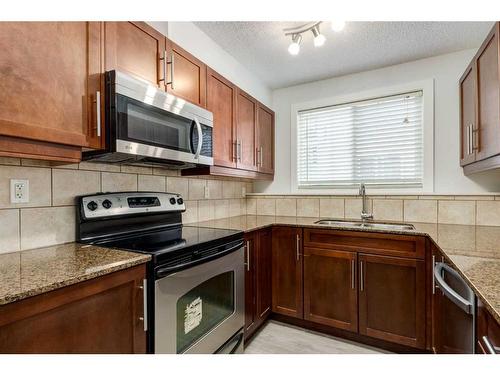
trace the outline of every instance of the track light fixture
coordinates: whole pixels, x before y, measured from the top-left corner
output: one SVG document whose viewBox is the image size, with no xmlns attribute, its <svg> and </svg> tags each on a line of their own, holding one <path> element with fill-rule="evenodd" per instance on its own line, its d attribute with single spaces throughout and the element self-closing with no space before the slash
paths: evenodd
<svg viewBox="0 0 500 375">
<path fill-rule="evenodd" d="M 292 41 L 288 48 L 288 52 L 292 55 L 297 55 L 300 51 L 300 44 L 302 40 L 302 34 L 311 31 L 314 37 L 313 42 L 315 47 L 319 47 L 325 44 L 326 39 L 324 35 L 320 31 L 320 25 L 323 21 L 316 21 L 314 22 L 310 22 L 296 27 L 284 29 L 283 31 L 287 37 L 291 35 Z M 345 21 L 332 21 L 331 28 L 335 31 L 341 31 L 345 25 Z"/>
</svg>

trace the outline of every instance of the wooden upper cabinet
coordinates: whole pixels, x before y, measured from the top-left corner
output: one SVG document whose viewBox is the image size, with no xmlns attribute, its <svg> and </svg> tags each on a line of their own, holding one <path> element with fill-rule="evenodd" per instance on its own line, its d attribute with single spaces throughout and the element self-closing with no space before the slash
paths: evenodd
<svg viewBox="0 0 500 375">
<path fill-rule="evenodd" d="M 304 247 L 304 319 L 326 325 L 355 332 L 358 330 L 358 306 L 357 301 L 358 297 L 356 275 L 356 253 L 352 252 Z"/>
<path fill-rule="evenodd" d="M 105 22 L 104 28 L 105 71 L 115 70 L 119 70 L 145 80 L 161 88 L 165 88 L 163 75 L 164 71 L 163 67 L 164 61 L 161 59 L 165 51 L 165 36 L 143 22 Z"/>
<path fill-rule="evenodd" d="M 256 146 L 258 172 L 274 174 L 274 112 L 258 102 L 257 111 L 257 118 L 256 137 L 257 139 Z"/>
<path fill-rule="evenodd" d="M 0 154 L 7 156 L 19 156 L 78 162 L 81 156 L 80 147 L 86 145 L 85 131 L 87 124 L 87 109 L 88 105 L 87 86 L 87 71 L 88 67 L 87 54 L 88 22 L 1 22 L 0 27 L 0 69 L 1 73 L 0 88 Z M 55 148 L 52 144 L 67 145 Z"/>
<path fill-rule="evenodd" d="M 236 123 L 235 119 L 236 113 L 236 87 L 230 82 L 213 70 L 207 67 L 207 109 L 213 113 L 213 145 L 214 165 L 233 168 L 236 168 Z"/>
<path fill-rule="evenodd" d="M 167 76 L 169 77 L 167 83 L 167 91 L 177 96 L 202 107 L 206 107 L 206 91 L 207 69 L 205 64 L 183 49 L 168 39 L 166 39 L 166 51 L 168 70 Z"/>
<path fill-rule="evenodd" d="M 256 158 L 256 131 L 257 101 L 239 88 L 237 91 L 236 108 L 236 118 L 237 138 L 236 142 L 237 156 L 237 168 L 253 171 L 257 171 Z"/>
<path fill-rule="evenodd" d="M 500 153 L 500 101 L 499 92 L 500 88 L 499 73 L 499 27 L 497 23 L 494 28 L 478 52 L 476 63 L 477 75 L 477 88 L 478 136 L 474 136 L 475 144 L 477 151 L 476 160 L 482 160 Z"/>
<path fill-rule="evenodd" d="M 272 312 L 299 318 L 303 318 L 303 268 L 301 244 L 302 242 L 302 229 L 287 227 L 272 227 Z"/>
<path fill-rule="evenodd" d="M 473 62 L 465 72 L 460 81 L 460 123 L 461 145 L 461 155 L 460 164 L 463 166 L 471 163 L 475 161 L 475 152 L 472 138 L 477 128 L 476 113 L 476 74 L 475 65 Z"/>
<path fill-rule="evenodd" d="M 420 260 L 374 255 L 358 254 L 359 310 L 359 333 L 372 337 L 420 349 L 425 349 L 425 274 L 424 261 Z"/>
</svg>

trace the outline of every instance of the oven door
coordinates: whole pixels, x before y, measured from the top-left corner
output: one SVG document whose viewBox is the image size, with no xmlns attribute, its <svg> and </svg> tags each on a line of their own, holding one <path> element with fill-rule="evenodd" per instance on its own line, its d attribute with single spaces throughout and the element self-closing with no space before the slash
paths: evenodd
<svg viewBox="0 0 500 375">
<path fill-rule="evenodd" d="M 244 322 L 244 252 L 242 248 L 220 258 L 169 275 L 155 281 L 155 330 L 154 335 L 155 353 L 203 353 L 208 354 L 215 353 L 237 333 L 243 328 Z"/>
<path fill-rule="evenodd" d="M 182 115 L 167 111 L 124 95 L 116 94 L 115 98 L 116 112 L 115 118 L 116 124 L 116 151 L 123 153 L 152 158 L 174 160 L 189 163 L 209 165 L 213 165 L 212 150 L 212 127 L 203 123 L 204 119 L 187 113 Z"/>
</svg>

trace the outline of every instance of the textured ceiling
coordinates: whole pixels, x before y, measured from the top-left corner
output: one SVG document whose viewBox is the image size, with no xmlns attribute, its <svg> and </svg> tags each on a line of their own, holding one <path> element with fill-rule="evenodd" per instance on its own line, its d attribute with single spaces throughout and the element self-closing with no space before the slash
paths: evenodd
<svg viewBox="0 0 500 375">
<path fill-rule="evenodd" d="M 477 48 L 492 26 L 493 22 L 348 22 L 342 32 L 332 32 L 329 21 L 321 24 L 321 30 L 327 39 L 325 45 L 319 48 L 313 46 L 313 37 L 311 32 L 304 34 L 299 55 L 293 56 L 286 52 L 291 39 L 283 34 L 282 29 L 304 23 L 305 22 L 196 22 L 194 23 L 230 54 L 273 89 L 382 67 L 469 48 Z"/>
</svg>

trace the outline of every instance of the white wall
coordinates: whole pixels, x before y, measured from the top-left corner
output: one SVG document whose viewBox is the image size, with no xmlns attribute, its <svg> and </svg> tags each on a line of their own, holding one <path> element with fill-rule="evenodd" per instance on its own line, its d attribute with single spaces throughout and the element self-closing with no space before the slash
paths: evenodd
<svg viewBox="0 0 500 375">
<path fill-rule="evenodd" d="M 259 182 L 255 184 L 255 191 L 259 193 L 276 194 L 291 193 L 291 162 L 290 142 L 291 106 L 300 103 L 344 95 L 422 80 L 434 79 L 434 194 L 475 194 L 500 191 L 500 172 L 486 173 L 472 177 L 465 177 L 459 163 L 459 99 L 458 80 L 474 54 L 476 50 L 466 50 L 458 52 L 350 75 L 279 89 L 273 92 L 273 108 L 276 113 L 276 159 L 275 178 L 273 182 Z M 323 193 L 335 194 L 335 190 L 328 190 Z"/>
<path fill-rule="evenodd" d="M 165 35 L 186 50 L 204 62 L 213 69 L 263 103 L 268 106 L 271 104 L 272 92 L 260 79 L 250 72 L 240 63 L 233 57 L 224 50 L 213 40 L 204 33 L 204 32 L 191 22 L 147 22 L 153 27 Z"/>
</svg>

